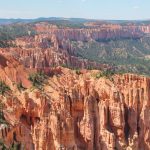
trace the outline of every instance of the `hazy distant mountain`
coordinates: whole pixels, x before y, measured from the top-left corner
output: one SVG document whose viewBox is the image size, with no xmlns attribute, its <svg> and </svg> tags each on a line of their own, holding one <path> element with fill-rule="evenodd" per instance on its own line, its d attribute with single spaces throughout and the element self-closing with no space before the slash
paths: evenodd
<svg viewBox="0 0 150 150">
<path fill-rule="evenodd" d="M 47 18 L 41 17 L 42 18 L 28 19 L 22 19 L 20 18 L 16 19 L 12 18 L 8 19 L 0 18 L 0 25 L 12 24 L 13 23 L 30 23 L 34 22 L 49 21 L 61 21 L 65 20 L 78 23 L 83 23 L 91 21 L 102 21 L 112 23 L 121 24 L 132 23 L 149 24 L 150 22 L 150 20 L 132 20 L 134 21 L 130 20 L 99 20 L 93 19 L 77 18 L 69 18 L 55 17 L 51 17 Z"/>
<path fill-rule="evenodd" d="M 66 20 L 72 21 L 75 22 L 73 21 L 78 22 L 84 22 L 91 21 L 91 19 L 87 19 L 77 18 L 68 18 L 54 17 L 47 18 L 41 17 L 42 18 L 30 19 L 19 19 L 21 18 L 17 19 L 12 19 L 14 18 L 8 19 L 2 19 L 4 18 L 0 19 L 0 25 L 3 25 L 15 23 L 29 23 L 36 22 L 47 21 L 51 21 Z"/>
</svg>

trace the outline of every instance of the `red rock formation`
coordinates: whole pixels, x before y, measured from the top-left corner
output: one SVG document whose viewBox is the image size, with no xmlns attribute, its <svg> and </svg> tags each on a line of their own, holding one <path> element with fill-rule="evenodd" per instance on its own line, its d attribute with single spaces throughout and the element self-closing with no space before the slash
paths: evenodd
<svg viewBox="0 0 150 150">
<path fill-rule="evenodd" d="M 11 87 L 12 91 L 11 95 L 5 97 L 1 96 L 0 99 L 4 104 L 4 116 L 10 126 L 1 124 L 0 131 L 0 137 L 8 148 L 14 141 L 22 144 L 21 147 L 27 150 L 54 150 L 63 149 L 80 150 L 84 149 L 91 150 L 112 150 L 117 149 L 121 150 L 125 149 L 140 150 L 150 150 L 149 132 L 150 134 L 149 122 L 150 118 L 149 114 L 150 106 L 150 79 L 140 76 L 128 74 L 122 75 L 115 75 L 112 81 L 105 78 L 96 79 L 94 76 L 99 71 L 84 71 L 84 74 L 77 75 L 75 72 L 68 69 L 60 68 L 61 74 L 58 73 L 57 76 L 50 77 L 47 84 L 44 87 L 44 91 L 26 89 L 25 91 L 19 92 L 13 86 Z M 5 61 L 1 61 L 1 65 L 6 65 Z"/>
<path fill-rule="evenodd" d="M 63 41 L 62 42 L 63 47 L 59 46 L 61 45 L 59 41 L 57 40 L 55 36 L 46 35 L 44 34 L 39 34 L 41 35 L 37 35 L 34 37 L 27 37 L 19 38 L 14 41 L 14 45 L 15 43 L 17 47 L 14 48 L 10 47 L 12 48 L 3 49 L 4 53 L 6 51 L 9 53 L 21 62 L 25 67 L 30 68 L 45 68 L 57 66 L 62 66 L 62 65 L 73 68 L 103 68 L 108 67 L 108 65 L 100 64 L 101 63 L 92 62 L 86 59 L 82 59 L 77 57 L 73 55 L 73 51 L 72 50 L 70 46 L 69 48 L 69 42 Z"/>
<path fill-rule="evenodd" d="M 9 125 L 0 124 L 0 138 L 8 148 L 14 143 L 20 143 L 20 149 L 31 150 L 58 150 L 62 149 L 71 150 L 113 150 L 117 149 L 122 150 L 149 150 L 150 148 L 150 98 L 150 79 L 145 77 L 130 74 L 120 75 L 115 75 L 111 81 L 105 78 L 96 79 L 95 76 L 99 71 L 92 71 L 82 70 L 80 75 L 71 70 L 59 67 L 51 69 L 48 67 L 52 66 L 65 64 L 76 67 L 85 68 L 89 66 L 102 68 L 107 66 L 95 63 L 75 57 L 69 43 L 68 39 L 84 41 L 101 38 L 105 38 L 118 36 L 132 36 L 137 37 L 144 33 L 149 33 L 147 26 L 142 26 L 138 29 L 134 26 L 130 27 L 130 34 L 126 33 L 127 27 L 121 28 L 115 25 L 111 30 L 107 25 L 100 30 L 98 26 L 96 29 L 59 29 L 54 26 L 37 26 L 37 31 L 42 32 L 46 31 L 50 33 L 41 33 L 33 37 L 25 37 L 16 39 L 15 43 L 18 47 L 14 48 L 0 49 L 0 79 L 6 82 L 11 88 L 10 95 L 0 96 L 0 102 L 4 105 L 3 110 L 4 116 Z M 48 74 L 54 75 L 49 78 L 42 91 L 31 88 L 31 84 L 28 80 L 29 70 L 24 68 L 21 63 L 27 68 L 32 68 L 42 69 Z M 16 86 L 20 81 L 27 89 L 19 92 Z"/>
<path fill-rule="evenodd" d="M 0 80 L 4 81 L 11 86 L 13 86 L 14 83 L 18 84 L 16 83 L 22 82 L 22 84 L 26 87 L 30 87 L 31 84 L 30 83 L 27 79 L 28 75 L 27 70 L 25 70 L 25 68 L 16 60 L 11 56 L 9 54 L 5 54 L 5 55 L 0 53 Z"/>
<path fill-rule="evenodd" d="M 12 55 L 20 61 L 25 67 L 32 68 L 45 68 L 54 66 L 65 65 L 69 67 L 78 68 L 97 68 L 99 69 L 107 67 L 108 69 L 108 65 L 105 65 L 101 64 L 77 57 L 76 58 L 75 52 L 76 54 L 76 49 L 74 49 L 71 43 L 71 41 L 85 41 L 109 39 L 124 38 L 137 38 L 141 37 L 145 34 L 146 34 L 150 33 L 150 26 L 143 25 L 139 26 L 133 25 L 128 25 L 124 26 L 112 24 L 102 24 L 99 26 L 95 26 L 88 28 L 79 29 L 67 28 L 59 28 L 53 25 L 51 25 L 47 23 L 37 23 L 39 24 L 35 24 L 35 28 L 38 34 L 34 36 L 30 36 L 19 38 L 17 38 L 14 42 L 14 44 L 18 47 L 16 48 L 11 48 L 7 49 L 11 54 Z"/>
<path fill-rule="evenodd" d="M 81 29 L 67 28 L 58 28 L 57 26 L 51 25 L 47 23 L 37 23 L 36 25 L 35 23 L 35 28 L 38 34 L 34 36 L 30 36 L 19 38 L 12 42 L 18 47 L 14 48 L 10 48 L 2 50 L 8 52 L 21 62 L 25 67 L 30 68 L 44 68 L 62 65 L 65 65 L 69 67 L 78 68 L 95 68 L 100 69 L 108 67 L 108 65 L 105 65 L 94 62 L 88 61 L 90 60 L 80 58 L 75 56 L 76 50 L 71 43 L 71 41 L 85 41 L 109 39 L 124 38 L 138 38 L 150 33 L 150 26 L 148 25 L 138 25 L 140 26 L 132 25 L 128 25 L 124 26 L 113 24 L 106 24 L 104 23 L 99 25 L 98 23 L 92 24 L 92 28 L 91 26 L 86 28 Z"/>
<path fill-rule="evenodd" d="M 35 27 L 38 33 L 46 34 L 56 36 L 56 38 L 60 41 L 70 39 L 68 40 L 83 41 L 96 40 L 107 39 L 126 38 L 138 38 L 143 36 L 143 34 L 148 33 L 150 33 L 150 25 L 127 25 L 109 24 L 101 23 L 100 25 L 96 23 L 96 25 L 94 24 L 90 25 L 90 28 L 77 29 L 69 28 L 53 28 L 48 24 L 36 24 L 36 27 Z"/>
</svg>

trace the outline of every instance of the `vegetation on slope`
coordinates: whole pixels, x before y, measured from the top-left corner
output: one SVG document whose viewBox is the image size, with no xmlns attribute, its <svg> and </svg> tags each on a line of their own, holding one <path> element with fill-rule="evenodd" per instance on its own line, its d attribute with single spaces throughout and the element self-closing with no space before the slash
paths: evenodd
<svg viewBox="0 0 150 150">
<path fill-rule="evenodd" d="M 25 90 L 26 89 L 23 85 L 21 81 L 18 83 L 17 84 L 17 88 L 20 92 Z"/>
<path fill-rule="evenodd" d="M 20 150 L 21 148 L 21 144 L 13 142 L 13 143 L 8 149 L 7 147 L 1 139 L 0 142 L 0 149 L 3 150 Z"/>
<path fill-rule="evenodd" d="M 11 46 L 13 45 L 9 45 L 11 44 L 7 42 L 15 39 L 18 37 L 27 36 L 27 35 L 31 35 L 31 36 L 36 34 L 36 33 L 32 27 L 32 26 L 24 24 L 14 24 L 10 25 L 0 26 L 0 47 L 4 48 L 7 47 Z"/>
<path fill-rule="evenodd" d="M 4 81 L 0 81 L 0 95 L 4 95 L 10 91 L 10 87 L 7 85 L 6 84 Z"/>
<path fill-rule="evenodd" d="M 34 73 L 30 74 L 28 80 L 29 78 L 29 80 L 32 84 L 32 86 L 38 89 L 42 89 L 45 82 L 47 78 L 47 76 L 42 72 L 36 72 L 38 73 Z"/>
<path fill-rule="evenodd" d="M 5 120 L 4 116 L 3 109 L 3 104 L 4 103 L 0 102 L 0 124 L 4 124 L 7 125 L 9 123 Z"/>
<path fill-rule="evenodd" d="M 110 77 L 111 77 L 116 73 L 114 71 L 110 70 L 106 69 L 108 70 L 101 71 L 103 72 L 98 72 L 100 73 L 96 74 L 96 78 L 98 78 L 98 79 L 102 77 L 106 77 L 106 78 L 110 79 Z"/>
<path fill-rule="evenodd" d="M 85 27 L 83 22 L 78 22 L 71 20 L 73 21 L 67 20 L 52 20 L 47 22 L 54 25 L 57 25 L 58 28 L 87 28 Z"/>
<path fill-rule="evenodd" d="M 76 50 L 74 56 L 75 54 L 78 58 L 79 57 L 102 63 L 104 63 L 117 66 L 118 69 L 127 72 L 137 73 L 144 74 L 150 74 L 150 38 L 148 37 L 143 37 L 145 38 L 137 39 L 122 39 L 118 40 L 102 41 L 97 41 L 82 42 L 72 41 L 72 45 Z"/>
</svg>

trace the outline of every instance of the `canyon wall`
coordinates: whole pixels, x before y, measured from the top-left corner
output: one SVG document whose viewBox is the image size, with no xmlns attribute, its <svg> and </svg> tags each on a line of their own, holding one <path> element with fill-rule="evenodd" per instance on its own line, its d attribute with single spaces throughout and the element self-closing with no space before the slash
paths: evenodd
<svg viewBox="0 0 150 150">
<path fill-rule="evenodd" d="M 51 25 L 43 23 L 44 24 L 40 23 L 35 25 L 35 28 L 38 33 L 48 34 L 51 35 L 55 35 L 58 40 L 64 40 L 62 39 L 68 40 L 66 39 L 77 41 L 81 41 L 100 40 L 114 39 L 127 38 L 139 38 L 143 36 L 144 34 L 149 33 L 150 33 L 150 25 L 128 25 L 110 24 L 102 24 L 95 27 L 95 25 L 87 26 L 87 28 L 62 28 L 64 27 L 60 28 L 52 27 Z"/>
<path fill-rule="evenodd" d="M 53 77 L 49 78 L 42 91 L 35 89 L 30 90 L 31 86 L 30 84 L 25 91 L 18 91 L 15 87 L 15 85 L 11 86 L 12 92 L 8 95 L 0 97 L 1 103 L 4 103 L 3 113 L 8 125 L 0 124 L 0 138 L 8 148 L 13 143 L 19 143 L 19 148 L 29 150 L 59 150 L 63 149 L 68 150 L 116 150 L 114 149 L 123 150 L 150 150 L 150 126 L 149 128 L 150 118 L 149 114 L 150 108 L 150 79 L 145 77 L 130 74 L 118 75 L 113 76 L 111 80 L 104 77 L 98 79 L 94 77 L 99 71 L 91 71 L 83 70 L 78 74 L 71 70 L 58 67 L 59 73 Z M 2 70 L 6 69 L 9 65 L 3 66 Z M 17 74 L 14 74 L 15 78 L 19 78 Z M 11 80 L 11 77 L 7 77 Z"/>
<path fill-rule="evenodd" d="M 91 61 L 76 55 L 77 48 L 76 50 L 71 42 L 75 41 L 82 42 L 86 42 L 104 40 L 109 40 L 124 39 L 129 38 L 134 39 L 140 38 L 144 36 L 148 36 L 148 33 L 150 33 L 150 26 L 135 26 L 127 25 L 129 26 L 113 25 L 109 24 L 107 25 L 103 24 L 99 27 L 83 28 L 84 29 L 74 28 L 58 28 L 57 26 L 46 23 L 37 23 L 34 27 L 37 33 L 37 35 L 33 36 L 29 36 L 18 38 L 14 41 L 13 40 L 13 44 L 17 47 L 13 48 L 8 48 L 8 51 L 26 67 L 31 68 L 44 68 L 63 65 L 72 68 L 93 68 L 100 69 L 109 68 L 110 66 L 104 64 L 93 62 Z"/>
</svg>

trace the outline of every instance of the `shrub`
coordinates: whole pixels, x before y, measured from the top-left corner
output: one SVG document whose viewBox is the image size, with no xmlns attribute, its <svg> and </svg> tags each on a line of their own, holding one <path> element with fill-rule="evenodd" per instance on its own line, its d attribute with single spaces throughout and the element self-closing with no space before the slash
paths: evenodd
<svg viewBox="0 0 150 150">
<path fill-rule="evenodd" d="M 21 80 L 17 85 L 17 89 L 20 91 L 22 91 L 26 89 L 22 84 Z"/>
<path fill-rule="evenodd" d="M 0 140 L 0 149 L 3 150 L 16 150 L 20 149 L 21 144 L 19 143 L 14 143 L 13 141 L 13 143 L 8 149 L 4 143 L 4 141 Z"/>
<path fill-rule="evenodd" d="M 3 105 L 4 104 L 0 103 L 0 124 L 8 124 L 4 117 L 3 110 Z"/>
<path fill-rule="evenodd" d="M 110 70 L 105 70 L 97 74 L 96 75 L 97 80 L 98 79 L 102 77 L 104 77 L 108 79 L 112 80 L 112 76 L 116 73 L 114 71 Z"/>
<path fill-rule="evenodd" d="M 10 148 L 9 150 L 19 150 L 21 146 L 21 144 L 19 143 L 13 143 Z"/>
<path fill-rule="evenodd" d="M 43 85 L 44 84 L 46 79 L 47 79 L 47 77 L 43 72 L 40 72 L 36 73 L 30 74 L 28 80 L 29 78 L 30 82 L 32 82 L 33 87 L 40 89 L 42 89 Z"/>
<path fill-rule="evenodd" d="M 78 69 L 76 71 L 75 69 L 75 73 L 78 75 L 81 75 L 81 71 Z"/>
<path fill-rule="evenodd" d="M 8 150 L 7 149 L 3 141 L 1 139 L 0 142 L 0 149 L 4 150 Z"/>
<path fill-rule="evenodd" d="M 3 81 L 0 81 L 0 94 L 3 95 L 10 91 L 10 89 L 8 85 L 5 85 L 7 84 Z"/>
</svg>

